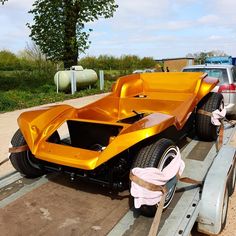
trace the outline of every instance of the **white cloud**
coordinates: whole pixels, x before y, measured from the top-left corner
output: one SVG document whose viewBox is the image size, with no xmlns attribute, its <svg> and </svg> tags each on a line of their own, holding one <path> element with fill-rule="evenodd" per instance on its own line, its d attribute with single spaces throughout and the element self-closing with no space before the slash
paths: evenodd
<svg viewBox="0 0 236 236">
<path fill-rule="evenodd" d="M 216 50 L 225 50 L 225 52 L 232 55 L 236 55 L 236 13 L 236 0 L 180 0 L 176 1 L 170 0 L 116 0 L 119 7 L 113 18 L 109 19 L 100 19 L 86 26 L 94 29 L 90 38 L 92 42 L 91 48 L 88 51 L 89 54 L 113 54 L 118 55 L 126 53 L 129 54 L 147 55 L 160 58 L 184 56 L 190 52 Z M 32 21 L 32 16 L 27 13 L 32 7 L 33 0 L 8 0 L 4 6 L 0 6 L 0 20 L 1 24 L 0 31 L 0 51 L 3 47 L 17 51 L 22 49 L 28 39 L 29 31 L 25 24 Z"/>
<path fill-rule="evenodd" d="M 32 17 L 28 12 L 31 8 L 34 1 L 32 0 L 8 0 L 4 5 L 0 5 L 0 21 L 1 25 L 0 32 L 0 51 L 2 48 L 11 50 L 15 52 L 21 50 L 25 47 L 26 41 L 30 40 L 28 36 L 30 32 L 26 25 L 27 22 L 31 22 L 32 21 Z"/>
<path fill-rule="evenodd" d="M 234 16 L 235 14 L 236 5 L 236 1 L 234 0 L 216 0 L 211 3 L 215 3 L 211 6 L 216 9 L 217 12 L 226 16 Z"/>
<path fill-rule="evenodd" d="M 155 23 L 153 24 L 158 24 L 157 19 L 167 17 L 170 13 L 169 8 L 170 10 L 170 0 L 158 0 L 160 1 L 152 0 L 145 0 L 147 1 L 139 0 L 118 0 L 116 1 L 119 6 L 113 18 L 105 21 L 108 21 L 114 30 L 139 30 L 145 27 L 150 22 Z"/>
<path fill-rule="evenodd" d="M 218 19 L 218 22 L 219 26 L 230 28 L 235 28 L 236 26 L 236 13 L 235 15 L 236 9 L 236 1 L 234 0 L 210 0 L 207 5 L 207 7 L 208 11 L 213 13 L 213 14 L 217 15 Z"/>
<path fill-rule="evenodd" d="M 192 22 L 194 21 L 179 20 L 175 20 L 177 21 L 172 21 L 162 22 L 161 24 L 153 25 L 151 25 L 144 28 L 147 30 L 157 30 L 155 31 L 164 30 L 168 30 L 173 31 L 186 29 L 192 27 L 194 23 Z"/>
<path fill-rule="evenodd" d="M 218 41 L 224 39 L 224 37 L 220 35 L 210 35 L 207 39 L 210 41 Z"/>
<path fill-rule="evenodd" d="M 131 16 L 135 16 L 139 15 L 141 17 L 147 17 L 145 16 L 154 17 L 152 16 L 159 17 L 168 14 L 168 10 L 170 6 L 171 2 L 170 0 L 145 0 L 147 1 L 141 0 L 130 0 L 132 1 L 124 0 L 117 0 L 117 4 L 119 5 L 117 12 L 119 15 L 123 15 L 123 16 L 128 14 Z"/>
<path fill-rule="evenodd" d="M 32 5 L 34 2 L 34 0 L 9 0 L 3 5 L 3 9 L 4 7 L 8 12 L 8 10 L 12 11 L 10 10 L 22 10 L 27 12 L 32 6 Z"/>
<path fill-rule="evenodd" d="M 219 18 L 217 15 L 211 14 L 212 15 L 207 15 L 203 16 L 198 19 L 198 23 L 203 24 L 217 24 L 215 23 L 219 22 L 220 19 Z"/>
</svg>

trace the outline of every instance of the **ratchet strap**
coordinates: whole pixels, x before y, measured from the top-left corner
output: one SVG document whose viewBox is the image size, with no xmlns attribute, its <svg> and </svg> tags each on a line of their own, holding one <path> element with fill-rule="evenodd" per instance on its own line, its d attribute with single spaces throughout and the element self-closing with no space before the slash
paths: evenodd
<svg viewBox="0 0 236 236">
<path fill-rule="evenodd" d="M 156 236 L 158 231 L 159 226 L 164 205 L 166 196 L 168 192 L 168 190 L 166 186 L 164 185 L 156 185 L 152 183 L 146 181 L 133 174 L 132 171 L 130 171 L 129 179 L 138 185 L 151 191 L 161 191 L 163 194 L 157 208 L 151 227 L 149 231 L 148 236 Z M 176 175 L 179 181 L 187 183 L 192 184 L 202 185 L 203 182 L 202 181 L 198 181 L 187 177 L 180 178 L 180 175 L 178 174 Z"/>
<path fill-rule="evenodd" d="M 236 123 L 236 121 L 234 120 L 229 120 L 225 118 L 224 117 L 224 121 L 225 121 L 231 125 L 231 127 L 235 127 Z"/>
<path fill-rule="evenodd" d="M 224 118 L 220 120 L 221 124 L 221 128 L 220 126 L 218 141 L 216 143 L 216 147 L 217 151 L 219 151 L 223 144 L 223 140 L 224 126 L 223 121 L 225 121 L 231 125 L 233 128 L 235 125 L 235 123 L 230 121 L 224 117 Z M 199 114 L 205 115 L 211 117 L 212 117 L 212 113 L 204 110 L 202 109 L 200 109 L 196 112 Z"/>
<path fill-rule="evenodd" d="M 164 192 L 162 197 L 160 201 L 156 212 L 150 229 L 148 235 L 149 236 L 156 236 L 158 231 L 159 226 L 164 205 L 166 196 L 167 194 L 167 192 Z"/>
<path fill-rule="evenodd" d="M 7 162 L 8 160 L 9 162 L 9 158 L 8 158 L 4 159 L 4 160 L 0 162 L 0 166 Z"/>
<path fill-rule="evenodd" d="M 202 109 L 200 109 L 196 112 L 199 114 L 205 115 L 211 117 L 212 117 L 212 112 L 209 112 Z M 235 127 L 236 123 L 236 121 L 229 120 L 225 117 L 221 120 L 224 121 L 230 124 L 232 126 L 230 127 Z"/>
<path fill-rule="evenodd" d="M 28 145 L 22 145 L 24 146 L 13 147 L 9 148 L 9 153 L 18 153 L 29 150 L 29 149 Z"/>
<path fill-rule="evenodd" d="M 178 181 L 190 184 L 198 185 L 202 185 L 203 183 L 203 181 L 199 181 L 188 177 L 183 177 L 178 179 L 180 180 Z"/>
<path fill-rule="evenodd" d="M 163 196 L 162 196 L 158 206 L 150 229 L 149 232 L 148 236 L 156 236 L 159 226 L 163 209 L 165 201 L 166 196 L 168 191 L 167 187 L 164 185 L 162 186 L 153 184 L 146 181 L 133 174 L 131 170 L 130 175 L 130 180 L 142 187 L 147 189 L 151 191 L 161 191 L 163 194 Z"/>
<path fill-rule="evenodd" d="M 222 124 L 220 128 L 219 133 L 218 140 L 216 142 L 216 148 L 218 152 L 219 152 L 219 151 L 223 144 L 223 140 L 224 130 L 223 121 Z"/>
<path fill-rule="evenodd" d="M 196 112 L 199 114 L 204 115 L 211 117 L 212 115 L 212 113 L 204 110 L 202 109 L 200 109 Z"/>
<path fill-rule="evenodd" d="M 10 147 L 9 149 L 9 153 L 18 153 L 29 150 L 29 149 L 28 145 L 24 145 L 22 146 L 14 147 Z M 10 160 L 8 159 L 10 158 L 8 158 L 4 159 L 4 160 L 0 162 L 0 166 L 1 166 Z"/>
<path fill-rule="evenodd" d="M 156 185 L 152 183 L 146 181 L 133 174 L 131 170 L 130 175 L 130 177 L 129 175 L 131 181 L 132 181 L 138 185 L 151 191 L 160 191 L 164 193 L 168 192 L 167 191 L 167 189 L 165 185 L 161 186 L 160 185 Z"/>
</svg>

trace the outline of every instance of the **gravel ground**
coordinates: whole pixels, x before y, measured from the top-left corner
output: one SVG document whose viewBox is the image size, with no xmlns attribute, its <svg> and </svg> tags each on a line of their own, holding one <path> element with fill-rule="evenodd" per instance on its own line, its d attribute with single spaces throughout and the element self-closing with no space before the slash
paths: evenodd
<svg viewBox="0 0 236 236">
<path fill-rule="evenodd" d="M 228 212 L 228 216 L 226 225 L 225 230 L 224 229 L 220 235 L 221 236 L 235 236 L 236 234 L 236 228 L 235 224 L 236 218 L 236 190 L 233 195 L 230 198 Z"/>
</svg>

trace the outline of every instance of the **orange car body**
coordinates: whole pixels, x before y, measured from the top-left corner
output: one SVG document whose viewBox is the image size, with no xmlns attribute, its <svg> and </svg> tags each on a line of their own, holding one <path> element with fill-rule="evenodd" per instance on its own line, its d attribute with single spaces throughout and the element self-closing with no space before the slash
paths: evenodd
<svg viewBox="0 0 236 236">
<path fill-rule="evenodd" d="M 137 74 L 121 77 L 116 83 L 111 93 L 105 97 L 91 104 L 79 109 L 66 105 L 53 106 L 32 111 L 22 113 L 18 119 L 19 126 L 28 145 L 32 153 L 36 158 L 61 165 L 87 170 L 92 170 L 114 157 L 125 150 L 146 139 L 159 134 L 168 128 L 174 126 L 176 130 L 181 130 L 196 107 L 200 100 L 212 90 L 219 81 L 214 78 L 209 78 L 206 74 L 200 73 L 148 73 L 144 74 Z M 74 145 L 64 145 L 53 143 L 48 141 L 49 137 L 65 123 L 67 123 L 73 140 Z M 86 145 L 93 137 L 94 134 L 96 137 L 94 142 L 102 140 L 102 150 L 94 150 Z"/>
</svg>

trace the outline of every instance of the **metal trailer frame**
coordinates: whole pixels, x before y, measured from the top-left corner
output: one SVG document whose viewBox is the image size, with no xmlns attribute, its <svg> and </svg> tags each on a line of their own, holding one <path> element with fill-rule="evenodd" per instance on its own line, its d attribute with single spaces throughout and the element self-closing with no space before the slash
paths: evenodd
<svg viewBox="0 0 236 236">
<path fill-rule="evenodd" d="M 216 143 L 202 142 L 201 141 L 193 140 L 182 150 L 181 154 L 186 166 L 182 176 L 191 178 L 199 181 L 203 181 L 203 186 L 190 184 L 179 182 L 177 185 L 177 195 L 181 196 L 171 211 L 171 213 L 166 214 L 166 211 L 163 212 L 158 234 L 158 236 L 189 236 L 195 223 L 198 222 L 198 230 L 207 234 L 216 234 L 220 233 L 223 224 L 222 219 L 224 204 L 225 189 L 228 189 L 229 184 L 231 184 L 229 179 L 232 174 L 234 179 L 235 179 L 236 143 L 236 128 L 232 128 L 228 126 L 225 129 L 223 144 L 222 148 L 217 153 Z M 130 229 L 135 223 L 136 218 L 134 212 L 129 211 L 111 231 L 110 230 L 109 236 L 121 235 L 134 235 L 131 230 Z M 203 151 L 206 155 L 201 155 Z"/>
<path fill-rule="evenodd" d="M 181 151 L 181 153 L 186 165 L 183 176 L 195 179 L 199 181 L 204 181 L 203 186 L 197 185 L 193 185 L 179 182 L 177 186 L 178 189 L 171 204 L 163 213 L 161 222 L 157 236 L 189 236 L 194 225 L 197 221 L 198 226 L 198 230 L 207 234 L 218 234 L 222 228 L 222 210 L 224 206 L 224 197 L 225 189 L 229 188 L 231 184 L 235 185 L 236 171 L 236 127 L 231 129 L 228 125 L 225 130 L 224 140 L 222 148 L 217 153 L 216 143 L 203 142 L 195 140 L 191 140 Z M 145 221 L 140 225 L 140 221 L 136 221 L 139 217 L 132 208 L 116 225 L 107 236 L 128 235 L 146 235 L 150 227 L 152 219 L 143 217 L 141 221 Z M 33 183 L 25 189 L 1 201 L 0 209 L 16 199 L 35 188 L 42 185 L 47 180 L 44 176 L 37 183 Z M 10 175 L 0 179 L 0 187 L 5 186 L 21 178 L 19 173 L 14 172 Z M 146 226 L 146 229 L 138 234 L 136 230 Z M 234 182 L 230 183 L 233 178 Z"/>
</svg>

